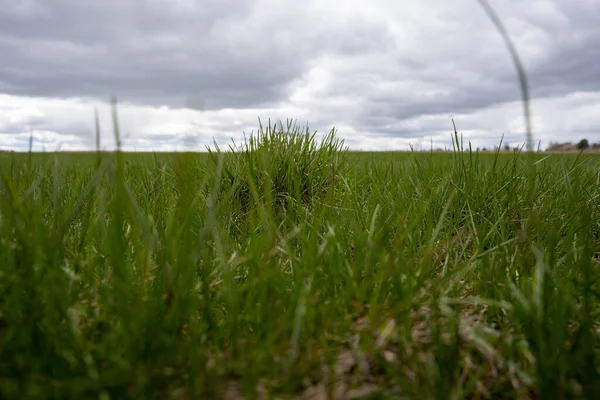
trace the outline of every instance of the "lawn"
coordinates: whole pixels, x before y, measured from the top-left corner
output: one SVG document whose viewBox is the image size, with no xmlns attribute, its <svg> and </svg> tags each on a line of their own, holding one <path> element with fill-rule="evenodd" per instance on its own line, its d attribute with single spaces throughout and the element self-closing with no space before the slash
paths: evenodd
<svg viewBox="0 0 600 400">
<path fill-rule="evenodd" d="M 118 399 L 123 398 L 249 398 L 313 399 L 328 398 L 600 398 L 600 324 L 599 320 L 600 234 L 600 156 L 592 154 L 475 153 L 455 135 L 455 149 L 447 152 L 358 153 L 346 151 L 333 132 L 319 140 L 302 127 L 264 125 L 243 149 L 233 152 L 211 146 L 211 152 L 158 154 L 114 153 L 0 154 L 0 398 Z"/>
</svg>

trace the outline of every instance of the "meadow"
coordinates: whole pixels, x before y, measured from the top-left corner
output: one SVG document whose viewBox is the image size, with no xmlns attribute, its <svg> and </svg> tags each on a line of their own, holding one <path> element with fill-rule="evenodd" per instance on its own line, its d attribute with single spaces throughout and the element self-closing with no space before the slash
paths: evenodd
<svg viewBox="0 0 600 400">
<path fill-rule="evenodd" d="M 319 139 L 303 126 L 269 125 L 262 127 L 238 150 L 212 148 L 207 153 L 0 153 L 0 398 L 118 399 L 123 398 L 279 398 L 283 399 L 492 398 L 600 398 L 600 330 L 599 315 L 600 239 L 600 158 L 593 154 L 557 154 L 514 152 L 476 153 L 455 134 L 452 152 L 349 153 L 333 132 Z"/>
</svg>

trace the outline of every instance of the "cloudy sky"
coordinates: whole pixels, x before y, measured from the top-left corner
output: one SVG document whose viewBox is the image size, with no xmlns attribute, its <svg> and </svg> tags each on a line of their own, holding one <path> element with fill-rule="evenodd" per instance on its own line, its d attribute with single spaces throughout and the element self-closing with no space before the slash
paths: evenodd
<svg viewBox="0 0 600 400">
<path fill-rule="evenodd" d="M 379 150 L 451 146 L 452 119 L 475 148 L 498 144 L 502 135 L 513 146 L 525 144 L 524 127 L 517 75 L 504 43 L 476 0 L 428 0 L 414 1 L 382 0 L 171 0 L 0 0 L 0 149 L 27 150 L 30 131 L 34 136 L 34 150 L 81 150 L 94 148 L 94 108 L 98 108 L 102 129 L 102 148 L 113 149 L 109 99 L 113 95 L 119 99 L 119 120 L 126 150 L 166 150 L 203 149 L 215 140 L 223 145 L 257 129 L 258 121 L 295 119 L 322 133 L 334 127 L 347 146 L 355 150 Z M 534 138 L 545 146 L 550 141 L 600 140 L 600 0 L 490 0 L 511 34 L 528 73 L 533 98 Z"/>
</svg>

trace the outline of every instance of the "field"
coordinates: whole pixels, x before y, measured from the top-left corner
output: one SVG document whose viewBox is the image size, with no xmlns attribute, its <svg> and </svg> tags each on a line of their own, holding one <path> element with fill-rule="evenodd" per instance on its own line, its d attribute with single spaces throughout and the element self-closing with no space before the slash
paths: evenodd
<svg viewBox="0 0 600 400">
<path fill-rule="evenodd" d="M 600 326 L 599 322 L 600 232 L 600 157 L 594 154 L 478 153 L 461 144 L 456 135 L 454 152 L 351 153 L 331 133 L 321 142 L 300 128 L 268 125 L 241 151 L 163 154 L 114 153 L 0 154 L 0 398 L 118 399 L 123 398 L 249 398 L 314 399 L 328 398 L 600 398 Z"/>
</svg>

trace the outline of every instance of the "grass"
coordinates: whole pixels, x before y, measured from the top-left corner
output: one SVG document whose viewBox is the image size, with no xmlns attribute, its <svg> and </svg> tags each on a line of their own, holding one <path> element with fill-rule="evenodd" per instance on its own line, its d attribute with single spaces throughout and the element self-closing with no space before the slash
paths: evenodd
<svg viewBox="0 0 600 400">
<path fill-rule="evenodd" d="M 317 398 L 328 395 L 343 398 L 600 398 L 599 351 L 600 158 L 594 155 L 534 154 L 534 164 L 522 153 L 478 153 L 456 145 L 454 151 L 439 153 L 352 153 L 345 150 L 333 131 L 321 142 L 308 130 L 291 124 L 275 126 L 268 123 L 237 150 L 224 153 L 214 146 L 209 153 L 147 154 L 104 153 L 74 154 L 0 154 L 0 398 L 258 398 Z"/>
</svg>

